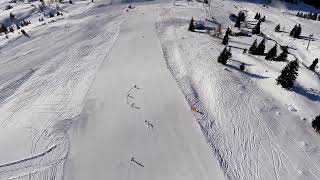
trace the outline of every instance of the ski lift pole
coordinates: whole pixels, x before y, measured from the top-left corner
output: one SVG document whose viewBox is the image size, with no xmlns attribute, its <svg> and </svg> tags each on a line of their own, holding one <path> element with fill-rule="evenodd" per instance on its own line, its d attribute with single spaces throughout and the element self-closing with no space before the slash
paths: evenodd
<svg viewBox="0 0 320 180">
<path fill-rule="evenodd" d="M 309 46 L 310 46 L 311 39 L 313 36 L 313 34 L 310 34 L 309 37 L 309 41 L 307 46 L 307 50 L 309 50 Z"/>
</svg>

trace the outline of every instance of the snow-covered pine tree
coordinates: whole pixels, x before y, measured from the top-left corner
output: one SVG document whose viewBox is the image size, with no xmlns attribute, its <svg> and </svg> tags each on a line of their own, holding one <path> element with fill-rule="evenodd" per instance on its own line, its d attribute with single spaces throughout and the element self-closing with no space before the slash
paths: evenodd
<svg viewBox="0 0 320 180">
<path fill-rule="evenodd" d="M 299 64 L 297 60 L 295 60 L 290 62 L 289 62 L 281 72 L 281 74 L 276 80 L 278 85 L 280 84 L 283 88 L 287 89 L 291 88 L 294 84 L 298 75 L 298 72 Z"/>
<path fill-rule="evenodd" d="M 318 115 L 312 122 L 312 126 L 319 134 L 320 130 L 320 115 Z"/>
<path fill-rule="evenodd" d="M 218 58 L 218 62 L 224 65 L 227 63 L 228 57 L 228 51 L 226 47 L 224 49 L 220 54 Z"/>
<path fill-rule="evenodd" d="M 270 60 L 276 57 L 277 55 L 277 44 L 275 44 L 275 46 L 270 49 L 265 58 L 266 60 Z"/>
<path fill-rule="evenodd" d="M 274 58 L 273 57 L 273 61 L 280 61 L 278 62 L 283 61 L 287 61 L 287 57 L 289 52 L 288 51 L 288 47 L 284 47 L 283 46 L 282 51 L 278 57 Z"/>
<path fill-rule="evenodd" d="M 257 46 L 257 39 L 255 39 L 255 40 L 249 49 L 249 53 L 251 54 L 255 54 L 255 53 Z"/>
<path fill-rule="evenodd" d="M 226 33 L 223 39 L 222 44 L 224 45 L 228 45 L 229 38 L 227 33 Z"/>
<path fill-rule="evenodd" d="M 318 58 L 316 58 L 310 66 L 309 69 L 313 71 L 315 71 L 316 66 L 318 62 Z"/>
<path fill-rule="evenodd" d="M 259 44 L 255 51 L 255 54 L 258 55 L 264 55 L 265 47 L 265 43 L 266 39 L 264 38 Z"/>
<path fill-rule="evenodd" d="M 189 28 L 188 29 L 189 31 L 194 32 L 195 28 L 194 24 L 194 20 L 192 16 L 192 19 L 190 21 Z"/>
<path fill-rule="evenodd" d="M 275 32 L 279 32 L 281 27 L 280 28 L 280 24 L 278 24 L 275 28 Z"/>
<path fill-rule="evenodd" d="M 260 29 L 261 21 L 259 20 L 255 27 L 252 29 L 252 34 L 260 34 L 261 33 Z"/>
</svg>

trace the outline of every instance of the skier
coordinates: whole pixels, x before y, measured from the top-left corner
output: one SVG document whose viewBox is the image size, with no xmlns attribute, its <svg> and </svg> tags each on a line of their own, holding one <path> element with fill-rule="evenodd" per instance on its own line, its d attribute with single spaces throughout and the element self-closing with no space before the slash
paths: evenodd
<svg viewBox="0 0 320 180">
<path fill-rule="evenodd" d="M 154 125 L 146 120 L 145 121 L 146 125 L 148 129 L 152 130 Z"/>
</svg>

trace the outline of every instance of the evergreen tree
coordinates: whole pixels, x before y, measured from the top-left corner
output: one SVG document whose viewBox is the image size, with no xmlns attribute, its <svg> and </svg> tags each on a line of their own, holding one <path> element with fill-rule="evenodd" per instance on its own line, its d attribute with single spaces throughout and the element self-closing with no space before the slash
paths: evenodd
<svg viewBox="0 0 320 180">
<path fill-rule="evenodd" d="M 252 34 L 260 34 L 261 33 L 260 28 L 261 22 L 260 19 L 254 28 L 253 27 Z"/>
<path fill-rule="evenodd" d="M 8 32 L 8 31 L 7 27 L 3 24 L 0 23 L 0 33 L 4 33 L 7 34 Z"/>
<path fill-rule="evenodd" d="M 230 59 L 232 57 L 231 48 L 230 46 L 227 53 L 227 58 Z"/>
<path fill-rule="evenodd" d="M 270 60 L 276 57 L 277 55 L 277 45 L 276 43 L 274 47 L 270 49 L 265 58 L 266 60 Z"/>
<path fill-rule="evenodd" d="M 265 47 L 265 37 L 259 44 L 255 51 L 255 54 L 258 55 L 264 55 Z"/>
<path fill-rule="evenodd" d="M 231 35 L 232 31 L 229 26 L 226 31 L 226 33 L 228 36 Z"/>
<path fill-rule="evenodd" d="M 318 115 L 312 122 L 312 126 L 319 134 L 320 130 L 320 115 Z"/>
<path fill-rule="evenodd" d="M 260 13 L 257 12 L 254 18 L 254 19 L 259 20 L 260 20 L 261 16 Z"/>
<path fill-rule="evenodd" d="M 278 57 L 274 58 L 273 57 L 273 61 L 279 61 L 277 62 L 283 61 L 287 61 L 287 57 L 289 52 L 288 51 L 288 47 L 283 47 L 282 50 L 283 50 Z"/>
<path fill-rule="evenodd" d="M 316 66 L 318 62 L 318 58 L 316 58 L 313 62 L 311 66 L 309 68 L 310 70 L 315 71 Z"/>
<path fill-rule="evenodd" d="M 234 26 L 240 28 L 241 24 L 241 22 L 239 18 L 236 20 L 236 22 Z"/>
<path fill-rule="evenodd" d="M 257 46 L 257 39 L 255 39 L 255 40 L 249 49 L 249 53 L 251 54 L 255 54 Z"/>
<path fill-rule="evenodd" d="M 195 28 L 194 24 L 194 20 L 192 16 L 192 19 L 190 21 L 189 28 L 188 29 L 189 31 L 194 32 Z"/>
<path fill-rule="evenodd" d="M 12 13 L 10 13 L 9 17 L 10 15 L 10 19 L 15 19 L 15 15 Z"/>
<path fill-rule="evenodd" d="M 275 32 L 279 32 L 280 30 L 280 24 L 278 24 L 275 28 Z"/>
<path fill-rule="evenodd" d="M 265 22 L 266 18 L 265 15 L 261 20 L 261 22 Z"/>
<path fill-rule="evenodd" d="M 299 24 L 294 32 L 293 37 L 295 38 L 299 38 L 301 34 L 302 28 L 300 24 Z"/>
<path fill-rule="evenodd" d="M 228 45 L 229 38 L 227 33 L 226 33 L 223 39 L 222 44 L 224 45 Z"/>
<path fill-rule="evenodd" d="M 242 72 L 243 71 L 245 70 L 245 64 L 243 63 L 242 62 L 239 68 Z"/>
<path fill-rule="evenodd" d="M 294 27 L 290 32 L 290 36 L 293 37 L 294 37 L 295 34 L 297 30 L 298 26 L 296 24 Z"/>
<path fill-rule="evenodd" d="M 227 63 L 227 59 L 228 61 L 230 54 L 229 56 L 229 52 L 226 47 L 224 49 L 220 54 L 218 58 L 218 62 L 224 65 Z"/>
<path fill-rule="evenodd" d="M 292 87 L 293 86 L 296 79 L 298 75 L 298 72 L 299 64 L 297 60 L 296 60 L 289 62 L 281 72 L 281 74 L 276 80 L 278 85 L 279 83 L 283 88 L 288 89 Z"/>
</svg>

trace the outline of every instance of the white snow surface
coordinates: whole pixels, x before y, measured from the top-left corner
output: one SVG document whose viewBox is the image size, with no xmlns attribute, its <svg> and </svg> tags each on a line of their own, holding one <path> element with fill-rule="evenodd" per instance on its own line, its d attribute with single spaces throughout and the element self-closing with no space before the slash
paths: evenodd
<svg viewBox="0 0 320 180">
<path fill-rule="evenodd" d="M 49 1 L 39 2 L 14 2 L 7 0 L 0 0 L 0 23 L 14 26 L 16 32 L 6 35 L 0 33 L 0 179 L 68 180 L 109 179 L 113 180 L 132 179 L 146 180 L 155 179 L 185 180 L 226 179 L 267 179 L 320 179 L 320 137 L 311 127 L 311 120 L 320 112 L 320 94 L 319 67 L 313 73 L 307 68 L 320 53 L 320 22 L 303 19 L 294 16 L 297 11 L 317 11 L 305 4 L 289 5 L 278 3 L 264 8 L 260 2 L 222 0 L 210 0 L 210 8 L 199 1 L 156 1 L 132 3 L 132 9 L 122 1 L 105 0 L 62 2 Z M 217 57 L 224 47 L 221 43 L 222 39 L 210 35 L 205 32 L 194 33 L 187 30 L 191 16 L 200 21 L 213 15 L 223 29 L 234 24 L 229 18 L 230 13 L 237 14 L 241 9 L 247 12 L 249 22 L 255 24 L 253 17 L 257 11 L 266 16 L 267 21 L 262 24 L 262 30 L 271 40 L 266 41 L 266 50 L 270 49 L 276 41 L 281 45 L 290 45 L 289 61 L 298 58 L 300 64 L 298 80 L 292 90 L 285 90 L 276 84 L 275 80 L 287 62 L 275 62 L 265 61 L 263 56 L 254 56 L 242 53 L 240 49 L 232 48 L 232 57 L 225 66 L 217 63 Z M 315 34 L 310 49 L 306 50 L 307 40 L 290 38 L 287 33 L 274 33 L 274 27 L 279 23 L 285 27 L 284 31 L 290 31 L 295 24 L 302 24 L 304 36 Z M 261 41 L 262 37 L 255 35 L 251 37 L 231 37 L 229 45 L 248 49 L 255 38 Z M 26 37 L 13 25 L 26 18 L 33 23 L 23 28 L 27 33 Z M 62 11 L 64 16 L 47 17 L 48 12 Z M 245 72 L 241 72 L 238 67 L 242 62 L 246 64 Z M 10 11 L 17 16 L 14 21 L 9 18 Z M 1 11 L 8 4 L 13 5 L 12 9 Z M 44 17 L 44 22 L 38 22 L 39 17 Z"/>
</svg>

